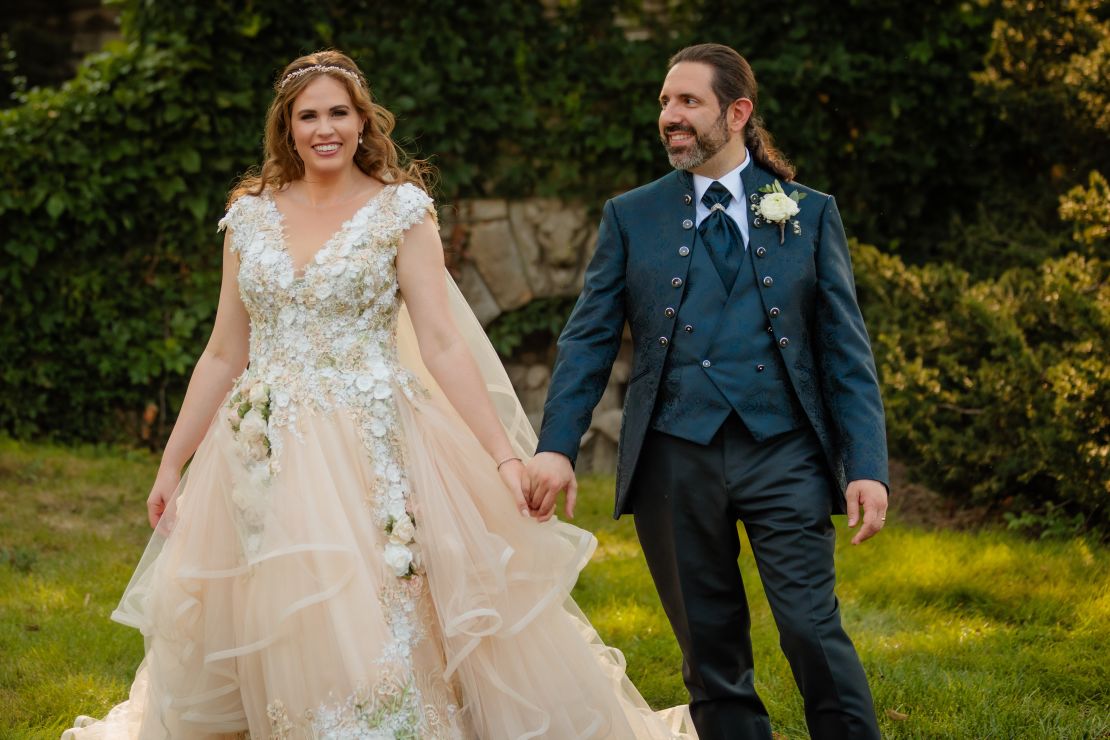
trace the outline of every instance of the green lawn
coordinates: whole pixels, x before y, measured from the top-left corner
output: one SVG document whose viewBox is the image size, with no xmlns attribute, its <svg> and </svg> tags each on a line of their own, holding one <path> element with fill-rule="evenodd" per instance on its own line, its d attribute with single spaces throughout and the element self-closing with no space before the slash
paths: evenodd
<svg viewBox="0 0 1110 740">
<path fill-rule="evenodd" d="M 1110 738 L 1110 551 L 1081 540 L 1047 543 L 1025 541 L 1003 532 L 965 533 L 902 528 L 893 517 L 884 533 L 862 547 L 851 547 L 847 530 L 840 536 L 839 592 L 847 628 L 855 640 L 871 680 L 884 734 L 892 738 Z M 79 713 L 99 715 L 124 695 L 143 648 L 139 634 L 107 620 L 148 538 L 143 503 L 156 463 L 145 453 L 21 444 L 0 438 L 0 738 L 55 737 Z M 601 545 L 592 565 L 584 573 L 575 595 L 605 639 L 625 651 L 631 677 L 654 707 L 683 702 L 678 652 L 653 591 L 630 521 L 609 519 L 611 479 L 584 480 L 577 524 L 597 532 Z M 788 738 L 806 738 L 802 708 L 747 552 L 741 560 L 753 610 L 757 681 L 777 732 Z"/>
</svg>

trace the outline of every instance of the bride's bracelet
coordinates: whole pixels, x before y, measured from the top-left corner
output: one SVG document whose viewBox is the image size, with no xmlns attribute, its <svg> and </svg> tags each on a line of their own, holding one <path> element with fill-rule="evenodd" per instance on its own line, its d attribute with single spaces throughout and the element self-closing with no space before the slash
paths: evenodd
<svg viewBox="0 0 1110 740">
<path fill-rule="evenodd" d="M 509 457 L 502 460 L 498 463 L 496 468 L 499 473 L 501 467 L 506 463 L 515 460 L 519 462 L 522 462 L 521 458 L 513 456 L 514 457 Z"/>
</svg>

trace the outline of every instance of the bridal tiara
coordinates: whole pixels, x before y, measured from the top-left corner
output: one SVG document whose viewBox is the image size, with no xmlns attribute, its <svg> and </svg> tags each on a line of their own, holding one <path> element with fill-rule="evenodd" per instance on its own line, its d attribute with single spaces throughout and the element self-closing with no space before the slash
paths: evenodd
<svg viewBox="0 0 1110 740">
<path fill-rule="evenodd" d="M 291 81 L 310 72 L 337 72 L 342 74 L 361 86 L 362 82 L 360 76 L 348 69 L 339 66 L 318 64 L 298 69 L 286 75 L 277 86 L 280 91 Z"/>
</svg>

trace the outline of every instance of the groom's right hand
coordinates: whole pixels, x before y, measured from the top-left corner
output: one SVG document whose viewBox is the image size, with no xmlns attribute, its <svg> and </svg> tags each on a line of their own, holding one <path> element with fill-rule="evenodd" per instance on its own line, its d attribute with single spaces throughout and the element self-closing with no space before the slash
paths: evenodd
<svg viewBox="0 0 1110 740">
<path fill-rule="evenodd" d="M 567 518 L 572 518 L 577 494 L 577 483 L 572 464 L 566 455 L 555 452 L 541 452 L 536 454 L 527 466 L 527 480 L 525 494 L 534 518 L 540 521 L 547 521 L 553 515 L 559 493 L 565 490 L 566 495 L 564 508 Z"/>
</svg>

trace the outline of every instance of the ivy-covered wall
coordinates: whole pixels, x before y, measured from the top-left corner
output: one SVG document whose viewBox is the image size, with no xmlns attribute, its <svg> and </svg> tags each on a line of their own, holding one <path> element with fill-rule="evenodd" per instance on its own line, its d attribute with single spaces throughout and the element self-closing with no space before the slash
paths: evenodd
<svg viewBox="0 0 1110 740">
<path fill-rule="evenodd" d="M 928 447 L 957 427 L 989 436 L 988 412 L 961 414 L 933 402 L 979 410 L 1028 353 L 1002 335 L 1033 331 L 1039 358 L 1089 348 L 1093 357 L 1105 358 L 1106 307 L 1101 297 L 1073 315 L 1063 334 L 986 320 L 1012 299 L 1029 311 L 1054 283 L 1037 275 L 1087 276 L 1097 297 L 1107 248 L 1105 190 L 1091 173 L 1110 160 L 1108 10 L 1095 0 L 1027 4 L 1013 0 L 935 0 L 898 5 L 872 0 L 833 4 L 610 0 L 422 0 L 413 4 L 359 0 L 181 3 L 168 0 L 123 0 L 123 40 L 85 62 L 75 79 L 56 89 L 33 90 L 0 116 L 0 428 L 14 434 L 93 439 L 134 438 L 146 422 L 151 443 L 161 440 L 182 396 L 189 369 L 207 337 L 218 288 L 219 239 L 214 230 L 229 186 L 259 158 L 262 120 L 276 72 L 296 55 L 331 45 L 346 50 L 362 65 L 379 100 L 399 116 L 398 137 L 414 155 L 430 156 L 440 171 L 438 198 L 448 204 L 465 198 L 557 196 L 599 209 L 605 198 L 667 171 L 655 129 L 656 99 L 669 54 L 690 42 L 714 40 L 730 44 L 750 58 L 763 87 L 760 108 L 778 143 L 797 163 L 801 182 L 836 193 L 850 233 L 914 270 L 952 270 L 985 292 L 979 309 L 957 301 L 964 289 L 912 297 L 863 289 L 867 315 L 879 332 L 895 447 L 933 481 L 953 490 L 1029 491 L 1067 502 L 1062 470 L 1042 467 L 1038 478 L 1006 473 L 997 465 L 965 465 L 954 444 Z M 921 344 L 946 317 L 962 332 L 971 316 L 998 329 L 965 337 L 983 356 L 960 350 L 958 362 Z M 1081 475 L 1106 502 L 1105 465 L 1108 428 L 1105 406 L 1094 403 L 1084 434 L 1097 443 Z M 941 383 L 938 394 L 904 395 L 897 366 L 918 367 Z M 552 323 L 534 312 L 493 330 L 507 348 L 520 332 Z M 1036 407 L 1045 385 L 1012 386 L 1014 406 Z M 1094 400 L 1105 397 L 1104 364 L 1085 370 Z M 990 427 L 1012 447 L 1013 417 Z M 1003 375 L 978 374 L 986 358 L 1007 370 Z M 1105 516 L 1105 506 L 1086 500 L 1079 510 Z M 1035 434 L 1020 444 L 1058 449 Z M 861 287 L 880 264 L 869 259 Z M 1046 374 L 1047 358 L 1025 370 Z"/>
</svg>

